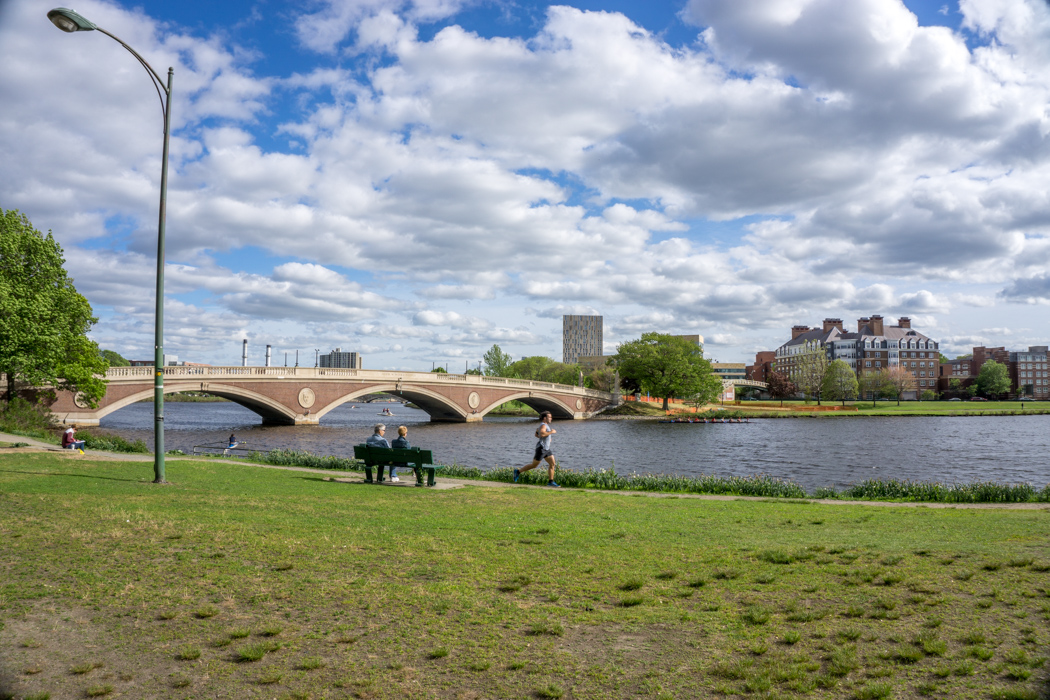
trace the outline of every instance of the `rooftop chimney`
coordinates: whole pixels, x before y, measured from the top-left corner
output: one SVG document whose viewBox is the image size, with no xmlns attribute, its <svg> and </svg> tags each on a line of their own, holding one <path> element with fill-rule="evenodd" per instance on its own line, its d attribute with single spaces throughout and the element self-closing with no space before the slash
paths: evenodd
<svg viewBox="0 0 1050 700">
<path fill-rule="evenodd" d="M 841 319 L 833 318 L 826 318 L 823 322 L 823 330 L 825 333 L 829 331 L 833 328 L 838 328 L 841 333 L 844 329 L 843 328 L 843 322 Z"/>
<path fill-rule="evenodd" d="M 792 339 L 794 339 L 810 330 L 809 326 L 801 325 L 796 325 L 792 327 Z"/>
<path fill-rule="evenodd" d="M 871 319 L 868 317 L 863 317 L 858 320 L 858 324 L 857 328 L 858 328 L 857 332 L 859 333 L 863 332 L 864 327 L 870 324 Z"/>
<path fill-rule="evenodd" d="M 884 323 L 882 315 L 873 315 L 870 320 L 871 323 L 872 335 L 879 336 L 884 336 Z"/>
<path fill-rule="evenodd" d="M 911 321 L 909 317 L 900 317 L 898 321 L 898 326 L 901 328 L 911 328 Z"/>
</svg>

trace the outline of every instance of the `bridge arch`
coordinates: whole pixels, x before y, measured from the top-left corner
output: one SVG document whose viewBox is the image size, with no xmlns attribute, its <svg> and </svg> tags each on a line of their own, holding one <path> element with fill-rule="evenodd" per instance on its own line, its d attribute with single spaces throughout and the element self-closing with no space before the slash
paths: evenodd
<svg viewBox="0 0 1050 700">
<path fill-rule="evenodd" d="M 413 403 L 430 415 L 432 421 L 449 421 L 462 422 L 467 420 L 468 414 L 448 398 L 440 394 L 418 386 L 408 385 L 387 384 L 369 386 L 346 394 L 331 402 L 314 413 L 313 417 L 318 421 L 330 411 L 345 403 L 352 401 L 358 397 L 373 393 L 385 393 L 402 397 Z"/>
<path fill-rule="evenodd" d="M 496 400 L 484 408 L 478 411 L 478 416 L 482 417 L 505 402 L 515 400 L 525 404 L 539 413 L 545 411 L 550 411 L 554 418 L 563 419 L 573 419 L 576 415 L 572 408 L 553 396 L 537 395 L 533 392 L 519 392 Z"/>
<path fill-rule="evenodd" d="M 245 407 L 261 416 L 265 423 L 294 424 L 296 415 L 278 402 L 262 394 L 235 386 L 209 383 L 206 393 L 222 397 Z M 150 389 L 138 392 L 98 409 L 96 416 L 100 419 L 131 404 L 154 397 L 154 388 Z M 176 393 L 191 390 L 199 390 L 199 384 L 189 387 L 176 384 L 165 384 L 164 394 Z"/>
</svg>

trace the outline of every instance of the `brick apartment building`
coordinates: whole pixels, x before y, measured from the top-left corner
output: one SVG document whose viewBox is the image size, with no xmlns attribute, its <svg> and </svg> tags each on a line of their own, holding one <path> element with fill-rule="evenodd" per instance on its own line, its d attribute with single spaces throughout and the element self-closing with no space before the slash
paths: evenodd
<svg viewBox="0 0 1050 700">
<path fill-rule="evenodd" d="M 760 351 L 756 353 L 754 364 L 747 366 L 746 371 L 746 378 L 750 380 L 764 382 L 768 381 L 768 377 L 772 373 L 776 355 L 775 351 Z"/>
<path fill-rule="evenodd" d="M 1011 384 L 1009 393 L 1011 397 L 1027 396 L 1037 400 L 1050 400 L 1050 372 L 1048 372 L 1048 346 L 1030 346 L 1027 351 L 1009 351 L 1002 347 L 991 348 L 979 346 L 974 348 L 971 357 L 955 359 L 941 364 L 939 373 L 938 390 L 943 393 L 951 393 L 950 380 L 959 379 L 961 389 L 966 389 L 975 382 L 982 366 L 990 360 L 1006 365 Z"/>
<path fill-rule="evenodd" d="M 916 391 L 905 393 L 902 398 L 915 398 L 924 391 L 936 389 L 939 376 L 939 345 L 936 341 L 912 328 L 910 317 L 899 317 L 897 325 L 887 326 L 881 314 L 858 319 L 856 332 L 846 332 L 842 319 L 826 318 L 819 329 L 797 324 L 792 329 L 792 338 L 774 352 L 773 370 L 784 372 L 790 379 L 798 376 L 800 366 L 806 357 L 815 352 L 824 352 L 829 361 L 841 360 L 847 363 L 858 376 L 894 367 L 907 368 L 916 379 Z"/>
</svg>

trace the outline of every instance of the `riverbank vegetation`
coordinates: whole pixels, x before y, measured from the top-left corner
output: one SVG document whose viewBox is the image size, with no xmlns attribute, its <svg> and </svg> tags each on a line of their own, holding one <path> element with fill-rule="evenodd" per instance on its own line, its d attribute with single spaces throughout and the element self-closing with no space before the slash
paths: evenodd
<svg viewBox="0 0 1050 700">
<path fill-rule="evenodd" d="M 969 484 L 949 484 L 900 480 L 868 480 L 839 491 L 831 487 L 822 487 L 810 494 L 799 484 L 765 475 L 735 476 L 704 475 L 694 476 L 666 474 L 621 474 L 612 469 L 572 470 L 558 466 L 555 473 L 555 480 L 564 487 L 587 489 L 665 493 L 753 496 L 776 498 L 798 498 L 906 501 L 940 503 L 1005 503 L 1050 502 L 1050 484 L 1040 489 L 1028 484 L 1005 484 L 994 482 L 977 482 Z M 316 455 L 303 451 L 278 449 L 263 453 L 250 453 L 247 460 L 279 466 L 296 466 L 339 471 L 363 471 L 363 463 L 350 458 Z M 444 477 L 513 483 L 512 468 L 500 467 L 487 470 L 454 464 L 442 466 L 439 473 Z M 521 475 L 521 484 L 546 485 L 546 471 L 537 470 Z"/>
<path fill-rule="evenodd" d="M 49 411 L 43 406 L 17 398 L 9 402 L 0 402 L 0 432 L 32 438 L 53 444 L 60 444 L 65 426 L 56 426 Z M 149 449 L 142 440 L 129 441 L 122 437 L 95 429 L 85 429 L 77 432 L 77 439 L 84 440 L 86 449 L 126 453 L 148 453 Z"/>
<path fill-rule="evenodd" d="M 755 418 L 873 416 L 996 416 L 1019 415 L 1050 415 L 1050 401 L 905 401 L 898 406 L 891 400 L 867 401 L 847 402 L 843 405 L 834 403 L 818 406 L 815 401 L 787 400 L 781 405 L 781 401 L 738 401 L 706 409 L 725 409 L 737 415 Z M 686 417 L 694 412 L 692 408 L 681 404 L 671 404 L 671 412 Z M 607 411 L 602 415 L 616 415 Z"/>
<path fill-rule="evenodd" d="M 538 417 L 537 411 L 525 404 L 519 401 L 508 401 L 489 412 L 487 415 L 496 416 Z"/>
<path fill-rule="evenodd" d="M 699 501 L 691 499 L 611 498 L 586 491 L 472 488 L 442 491 L 339 483 L 302 473 L 187 460 L 168 462 L 169 487 L 155 487 L 141 464 L 63 459 L 53 455 L 0 454 L 0 529 L 7 565 L 0 587 L 0 695 L 18 697 L 82 697 L 102 690 L 124 697 L 402 698 L 407 697 L 837 697 L 1038 698 L 1047 688 L 1046 650 L 1050 640 L 1050 519 L 1044 511 L 820 506 L 791 501 Z"/>
</svg>

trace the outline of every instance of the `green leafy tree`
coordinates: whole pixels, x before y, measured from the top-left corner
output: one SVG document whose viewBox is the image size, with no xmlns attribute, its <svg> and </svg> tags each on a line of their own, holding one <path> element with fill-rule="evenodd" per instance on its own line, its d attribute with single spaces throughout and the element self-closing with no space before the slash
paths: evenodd
<svg viewBox="0 0 1050 700">
<path fill-rule="evenodd" d="M 482 375 L 482 370 L 478 368 L 470 368 L 465 371 L 466 376 L 467 375 Z"/>
<path fill-rule="evenodd" d="M 942 353 L 939 353 L 939 360 L 941 364 L 947 363 L 950 361 L 948 357 Z"/>
<path fill-rule="evenodd" d="M 503 352 L 498 344 L 494 344 L 483 356 L 484 374 L 488 376 L 508 377 L 508 369 L 512 362 L 512 357 L 508 354 Z"/>
<path fill-rule="evenodd" d="M 1007 365 L 991 360 L 984 363 L 979 370 L 976 383 L 979 393 L 990 398 L 1008 393 L 1011 386 Z"/>
<path fill-rule="evenodd" d="M 703 357 L 702 349 L 694 343 L 667 334 L 645 333 L 640 339 L 626 342 L 619 345 L 613 361 L 622 378 L 636 381 L 640 388 L 663 400 L 663 408 L 667 411 L 669 399 L 676 396 L 690 397 L 705 390 L 704 380 L 711 374 L 711 366 Z"/>
<path fill-rule="evenodd" d="M 821 392 L 822 396 L 830 400 L 841 400 L 843 407 L 846 400 L 853 400 L 858 397 L 859 387 L 857 377 L 848 364 L 842 360 L 836 360 L 831 362 L 825 375 Z"/>
<path fill-rule="evenodd" d="M 956 377 L 954 378 L 950 378 L 948 382 L 948 392 L 952 394 L 953 396 L 957 396 L 963 392 L 963 388 L 961 380 Z"/>
<path fill-rule="evenodd" d="M 544 369 L 541 375 L 540 381 L 571 385 L 575 386 L 579 384 L 581 372 L 582 370 L 578 364 L 572 364 L 557 362 L 553 362 Z"/>
<path fill-rule="evenodd" d="M 6 398 L 8 403 L 16 396 L 16 382 L 78 392 L 94 407 L 106 391 L 104 375 L 108 365 L 96 345 L 86 334 L 97 321 L 86 298 L 79 294 L 65 271 L 62 250 L 49 231 L 46 236 L 34 228 L 27 216 L 12 210 L 0 213 L 0 372 L 7 376 Z"/>
<path fill-rule="evenodd" d="M 447 373 L 447 370 L 443 367 L 437 366 L 431 370 L 431 373 Z"/>
<path fill-rule="evenodd" d="M 505 376 L 528 380 L 541 381 L 545 370 L 551 365 L 556 363 L 550 358 L 543 356 L 528 356 L 514 362 L 507 367 L 507 373 Z"/>
<path fill-rule="evenodd" d="M 109 350 L 101 350 L 102 356 L 106 361 L 110 367 L 123 367 L 130 366 L 130 362 L 115 351 Z"/>
<path fill-rule="evenodd" d="M 712 372 L 702 379 L 699 390 L 689 397 L 688 402 L 698 409 L 705 405 L 717 402 L 723 391 L 724 387 L 722 379 Z"/>
<path fill-rule="evenodd" d="M 923 391 L 920 397 L 922 401 L 935 401 L 937 398 L 937 393 L 932 390 L 926 389 L 928 390 Z"/>
<path fill-rule="evenodd" d="M 616 378 L 615 370 L 611 368 L 602 366 L 595 369 L 585 377 L 585 386 L 596 390 L 610 392 L 614 391 Z"/>
<path fill-rule="evenodd" d="M 772 398 L 780 400 L 782 407 L 784 399 L 796 395 L 799 391 L 798 386 L 782 372 L 778 371 L 773 371 L 769 376 L 767 380 L 768 392 Z"/>
</svg>

